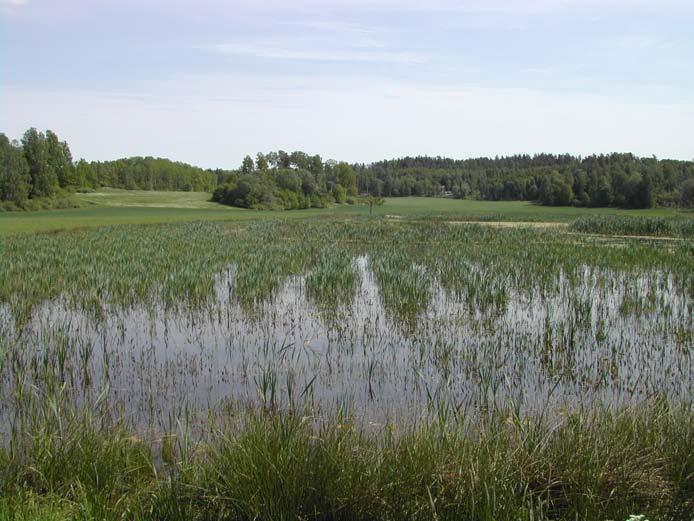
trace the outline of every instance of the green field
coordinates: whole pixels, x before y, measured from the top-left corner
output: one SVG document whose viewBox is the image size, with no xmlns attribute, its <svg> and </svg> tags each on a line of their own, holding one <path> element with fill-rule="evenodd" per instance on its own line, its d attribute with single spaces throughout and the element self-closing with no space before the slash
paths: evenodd
<svg viewBox="0 0 694 521">
<path fill-rule="evenodd" d="M 127 224 L 149 224 L 177 222 L 312 218 L 322 219 L 364 217 L 369 215 L 368 207 L 358 205 L 337 205 L 331 208 L 287 211 L 266 211 L 248 210 L 223 206 L 210 202 L 208 193 L 182 192 L 130 191 L 109 189 L 99 193 L 79 194 L 74 197 L 84 207 L 74 209 L 0 213 L 0 235 L 13 233 L 55 231 L 87 227 Z M 567 207 L 546 207 L 527 202 L 500 202 L 409 197 L 387 199 L 383 206 L 374 208 L 373 215 L 409 218 L 424 218 L 437 217 L 453 220 L 470 220 L 489 219 L 503 221 L 567 222 L 584 215 L 624 215 L 662 217 L 691 216 L 692 212 L 686 212 L 669 209 L 625 210 L 608 208 L 590 209 Z"/>
</svg>

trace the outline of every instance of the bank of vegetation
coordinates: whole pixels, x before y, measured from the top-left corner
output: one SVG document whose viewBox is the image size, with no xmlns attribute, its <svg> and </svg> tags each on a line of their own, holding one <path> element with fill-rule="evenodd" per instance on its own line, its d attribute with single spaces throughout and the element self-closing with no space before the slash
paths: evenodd
<svg viewBox="0 0 694 521">
<path fill-rule="evenodd" d="M 142 438 L 121 425 L 83 414 L 68 413 L 51 401 L 29 421 L 24 434 L 8 449 L 0 449 L 0 520 L 177 520 L 262 521 L 295 520 L 404 521 L 419 520 L 570 521 L 627 520 L 636 511 L 651 520 L 689 521 L 694 513 L 694 431 L 691 412 L 657 403 L 646 409 L 611 412 L 606 410 L 569 414 L 556 424 L 519 418 L 511 411 L 490 413 L 470 426 L 448 427 L 435 423 L 400 430 L 387 427 L 368 433 L 343 420 L 320 424 L 316 418 L 268 413 L 242 413 L 207 435 L 205 441 L 194 441 L 189 425 L 182 423 L 159 439 Z"/>
<path fill-rule="evenodd" d="M 614 153 L 606 155 L 594 155 L 585 157 L 545 154 L 459 160 L 439 157 L 409 157 L 358 166 L 359 189 L 379 193 L 384 196 L 437 195 L 446 194 L 460 198 L 474 198 L 493 201 L 516 200 L 536 201 L 546 205 L 566 206 L 644 208 L 656 205 L 691 207 L 694 203 L 694 161 L 661 160 Z"/>
<path fill-rule="evenodd" d="M 653 236 L 688 238 L 694 238 L 694 218 L 673 218 L 624 216 L 604 215 L 592 215 L 578 218 L 570 225 L 570 229 L 577 232 L 610 235 Z"/>
<path fill-rule="evenodd" d="M 215 191 L 214 200 L 230 205 L 252 208 L 296 208 L 321 207 L 330 202 L 349 202 L 357 193 L 381 197 L 400 197 L 417 196 L 465 198 L 494 201 L 531 201 L 550 206 L 645 208 L 656 206 L 694 207 L 694 162 L 639 158 L 631 154 L 615 154 L 585 157 L 546 154 L 460 160 L 437 157 L 411 157 L 368 164 L 350 164 L 331 161 L 323 162 L 320 156 L 312 156 L 302 152 L 289 153 L 278 151 L 245 158 L 239 171 L 223 178 L 223 184 Z"/>
<path fill-rule="evenodd" d="M 253 158 L 246 155 L 240 168 L 232 170 L 206 170 L 187 164 L 154 157 L 134 157 L 108 161 L 74 161 L 68 144 L 51 131 L 40 132 L 33 128 L 26 131 L 20 142 L 11 142 L 4 134 L 0 134 L 0 209 L 63 207 L 72 204 L 65 196 L 80 190 L 95 190 L 106 187 L 134 190 L 194 191 L 213 193 L 212 200 L 226 205 L 257 209 L 295 209 L 321 207 L 336 203 L 356 203 L 359 196 L 384 197 L 418 196 L 464 198 L 493 201 L 534 201 L 542 205 L 594 207 L 649 208 L 655 206 L 694 207 L 694 162 L 640 158 L 630 154 L 616 154 L 582 157 L 545 154 L 459 160 L 437 157 L 409 157 L 366 164 L 351 164 L 329 160 L 300 151 L 259 153 Z"/>
<path fill-rule="evenodd" d="M 415 221 L 310 219 L 247 223 L 203 223 L 107 227 L 63 233 L 0 237 L 0 520 L 421 520 L 625 521 L 630 514 L 643 514 L 651 521 L 690 521 L 694 513 L 694 440 L 691 293 L 694 260 L 691 241 L 673 241 L 665 247 L 656 241 L 598 241 L 556 229 Z"/>
<path fill-rule="evenodd" d="M 9 140 L 6 135 L 0 133 L 0 210 L 66 208 L 78 205 L 70 196 L 77 191 L 89 191 L 107 187 L 137 190 L 212 191 L 216 185 L 219 173 L 166 159 L 147 157 L 138 157 L 100 162 L 74 161 L 68 143 L 60 140 L 52 130 L 41 132 L 34 128 L 27 130 L 19 142 Z"/>
</svg>

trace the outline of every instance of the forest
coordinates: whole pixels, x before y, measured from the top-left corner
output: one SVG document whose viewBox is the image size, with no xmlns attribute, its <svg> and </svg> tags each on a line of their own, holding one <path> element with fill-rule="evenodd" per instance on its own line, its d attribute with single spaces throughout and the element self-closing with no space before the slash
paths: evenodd
<svg viewBox="0 0 694 521">
<path fill-rule="evenodd" d="M 448 195 L 452 197 L 499 201 L 508 200 L 520 200 L 537 201 L 545 205 L 638 208 L 646 208 L 654 206 L 691 206 L 694 193 L 694 161 L 659 160 L 655 158 L 639 158 L 631 154 L 614 154 L 594 155 L 583 158 L 570 155 L 556 155 L 546 154 L 460 160 L 437 157 L 409 157 L 357 166 L 359 189 L 389 197 L 415 195 Z"/>
<path fill-rule="evenodd" d="M 495 201 L 525 200 L 553 206 L 648 208 L 655 206 L 675 206 L 692 207 L 694 203 L 694 162 L 637 157 L 632 154 L 593 155 L 583 158 L 570 155 L 556 155 L 546 154 L 460 160 L 438 157 L 410 157 L 367 164 L 350 164 L 331 161 L 323 162 L 320 156 L 297 152 L 289 153 L 278 151 L 245 158 L 240 169 L 235 173 L 226 176 L 214 194 L 214 200 L 235 206 L 254 208 L 268 207 L 301 208 L 324 205 L 331 197 L 337 202 L 350 202 L 354 196 L 366 194 L 382 197 L 398 197 L 415 196 L 465 198 Z"/>
<path fill-rule="evenodd" d="M 382 197 L 426 196 L 497 201 L 535 201 L 543 205 L 560 206 L 642 208 L 657 206 L 694 207 L 694 162 L 651 158 L 640 158 L 632 154 L 617 153 L 584 157 L 544 154 L 458 160 L 440 157 L 408 157 L 366 164 L 339 162 L 298 151 L 289 153 L 281 150 L 245 157 L 240 168 L 233 170 L 212 170 L 154 157 L 133 157 L 107 161 L 74 161 L 69 146 L 50 130 L 42 132 L 32 128 L 25 132 L 20 142 L 11 142 L 4 134 L 0 134 L 0 200 L 6 208 L 24 208 L 30 200 L 52 199 L 75 191 L 94 190 L 104 187 L 140 190 L 188 191 L 211 192 L 213 201 L 233 206 L 258 209 L 294 209 L 326 206 L 333 203 L 354 203 L 361 194 Z"/>
<path fill-rule="evenodd" d="M 139 190 L 201 191 L 212 192 L 216 185 L 219 173 L 166 159 L 147 157 L 136 157 L 100 162 L 74 161 L 68 143 L 60 140 L 52 130 L 42 132 L 30 127 L 19 142 L 9 140 L 5 134 L 0 133 L 0 201 L 5 209 L 32 208 L 31 201 L 65 200 L 64 196 L 77 191 L 93 190 L 105 187 Z"/>
</svg>

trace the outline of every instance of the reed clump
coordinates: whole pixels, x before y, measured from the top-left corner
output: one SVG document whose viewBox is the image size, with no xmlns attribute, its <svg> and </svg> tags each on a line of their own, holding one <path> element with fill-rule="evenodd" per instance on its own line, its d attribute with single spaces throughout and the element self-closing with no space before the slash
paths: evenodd
<svg viewBox="0 0 694 521">
<path fill-rule="evenodd" d="M 428 519 L 561 520 L 625 519 L 635 511 L 654 519 L 686 521 L 694 514 L 692 471 L 694 464 L 694 421 L 690 407 L 669 407 L 665 401 L 655 399 L 647 409 L 597 409 L 557 414 L 552 420 L 539 417 L 519 418 L 512 409 L 498 410 L 477 420 L 447 425 L 432 423 L 410 426 L 389 424 L 367 432 L 344 418 L 328 421 L 292 414 L 247 412 L 214 429 L 209 436 L 182 451 L 181 433 L 171 435 L 170 456 L 162 460 L 153 442 L 126 433 L 125 426 L 77 414 L 53 415 L 49 422 L 34 423 L 11 447 L 0 452 L 3 471 L 0 483 L 0 519 L 27 519 L 41 512 L 62 514 L 65 519 L 218 519 L 222 520 L 333 519 L 393 520 Z"/>
<path fill-rule="evenodd" d="M 602 215 L 593 215 L 578 218 L 570 224 L 570 229 L 577 232 L 610 235 L 663 236 L 690 238 L 694 238 L 694 218 L 669 218 Z"/>
</svg>

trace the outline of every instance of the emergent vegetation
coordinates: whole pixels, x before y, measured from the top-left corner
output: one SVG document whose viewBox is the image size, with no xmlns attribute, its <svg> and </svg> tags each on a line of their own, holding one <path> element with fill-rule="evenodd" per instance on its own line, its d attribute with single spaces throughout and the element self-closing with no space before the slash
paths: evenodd
<svg viewBox="0 0 694 521">
<path fill-rule="evenodd" d="M 542 521 L 624 520 L 637 511 L 652 520 L 689 521 L 694 513 L 694 447 L 692 302 L 694 257 L 691 240 L 592 237 L 558 227 L 494 226 L 429 220 L 399 222 L 367 218 L 128 226 L 0 237 L 0 519 L 159 520 L 351 520 L 470 519 Z"/>
</svg>

